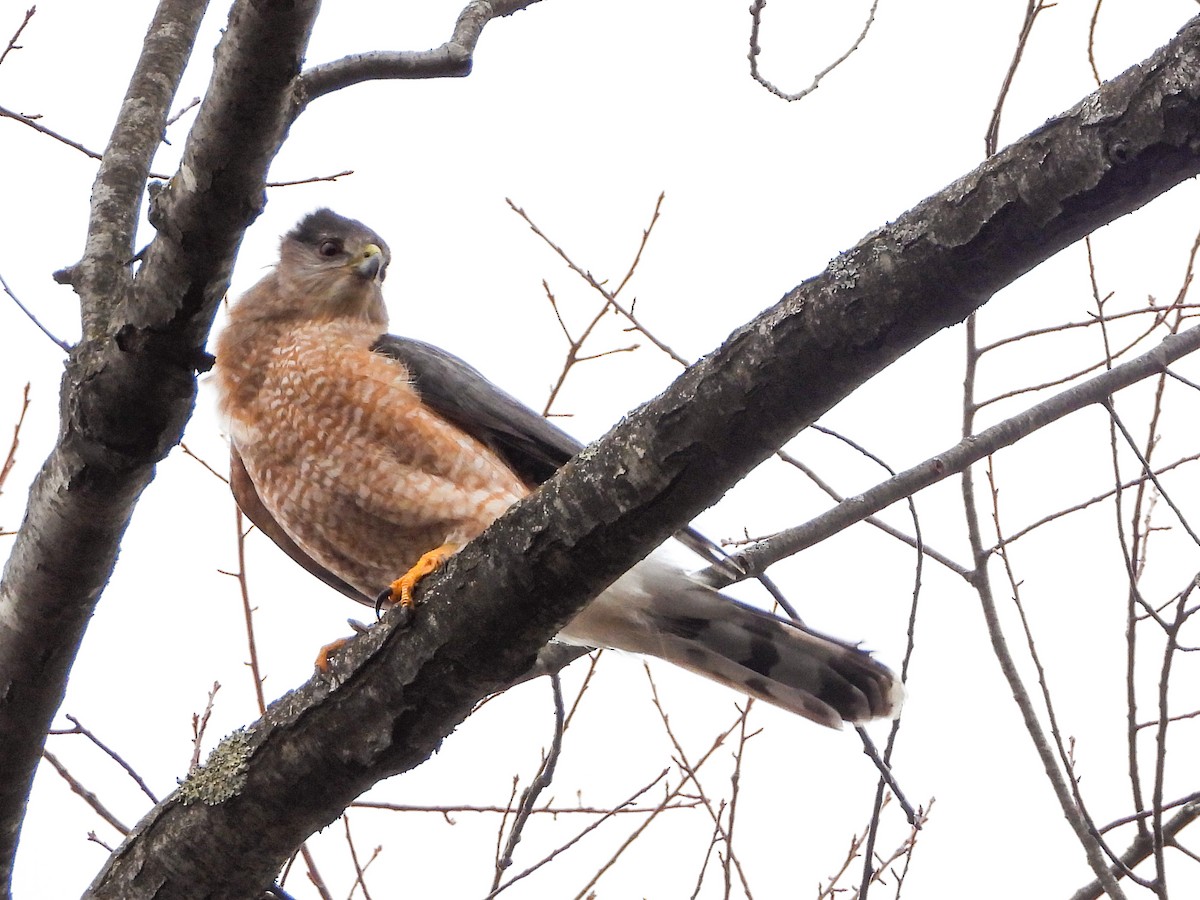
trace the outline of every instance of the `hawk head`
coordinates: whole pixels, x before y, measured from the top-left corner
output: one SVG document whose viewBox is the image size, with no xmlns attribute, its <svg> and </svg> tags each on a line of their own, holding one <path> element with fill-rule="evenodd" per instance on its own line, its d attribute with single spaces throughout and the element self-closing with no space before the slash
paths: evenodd
<svg viewBox="0 0 1200 900">
<path fill-rule="evenodd" d="M 269 311 L 274 315 L 293 314 L 308 319 L 362 319 L 385 328 L 387 321 L 381 290 L 391 253 L 385 241 L 361 222 L 341 216 L 328 209 L 320 209 L 307 216 L 282 239 L 279 265 L 275 273 L 279 289 L 274 296 L 285 299 L 290 309 Z"/>
</svg>

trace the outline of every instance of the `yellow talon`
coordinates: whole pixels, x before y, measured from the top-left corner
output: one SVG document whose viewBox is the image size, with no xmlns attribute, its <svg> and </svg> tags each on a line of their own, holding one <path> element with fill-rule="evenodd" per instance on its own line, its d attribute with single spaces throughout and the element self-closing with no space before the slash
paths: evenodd
<svg viewBox="0 0 1200 900">
<path fill-rule="evenodd" d="M 316 668 L 323 674 L 327 674 L 331 664 L 330 656 L 345 647 L 353 638 L 340 638 L 322 647 L 319 651 L 315 661 Z"/>
<path fill-rule="evenodd" d="M 380 596 L 381 601 L 400 605 L 402 609 L 410 610 L 414 607 L 413 590 L 418 582 L 441 567 L 445 561 L 459 549 L 459 545 L 452 543 L 445 543 L 440 546 L 423 554 L 416 563 L 403 575 L 392 583 Z"/>
</svg>

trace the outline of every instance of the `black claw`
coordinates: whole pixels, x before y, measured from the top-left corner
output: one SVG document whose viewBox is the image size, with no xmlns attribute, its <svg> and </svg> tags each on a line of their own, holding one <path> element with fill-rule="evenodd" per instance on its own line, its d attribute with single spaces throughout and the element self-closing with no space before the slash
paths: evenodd
<svg viewBox="0 0 1200 900">
<path fill-rule="evenodd" d="M 375 599 L 375 609 L 377 620 L 381 618 L 382 614 L 381 610 L 385 602 L 389 604 L 393 602 L 391 586 L 378 593 Z"/>
</svg>

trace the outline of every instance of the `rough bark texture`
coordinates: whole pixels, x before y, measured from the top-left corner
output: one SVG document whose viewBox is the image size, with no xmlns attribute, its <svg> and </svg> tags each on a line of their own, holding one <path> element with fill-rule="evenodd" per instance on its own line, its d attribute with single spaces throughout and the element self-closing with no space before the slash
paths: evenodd
<svg viewBox="0 0 1200 900">
<path fill-rule="evenodd" d="M 60 276 L 80 293 L 84 337 L 70 354 L 63 383 L 60 440 L 33 485 L 25 517 L 0 584 L 0 868 L 0 896 L 8 896 L 14 850 L 27 795 L 47 729 L 65 691 L 67 677 L 87 623 L 114 565 L 120 540 L 138 498 L 153 476 L 154 465 L 177 443 L 193 407 L 196 368 L 204 366 L 203 348 L 218 300 L 224 294 L 241 235 L 260 209 L 267 170 L 283 140 L 290 98 L 317 2 L 237 2 L 218 52 L 213 80 L 188 142 L 181 170 L 159 197 L 153 219 L 159 231 L 135 276 L 132 265 L 135 227 L 151 159 L 160 142 L 168 110 L 206 4 L 190 0 L 162 0 L 149 29 L 142 54 L 94 185 L 89 232 L 83 261 Z"/>
<path fill-rule="evenodd" d="M 984 303 L 996 291 L 1067 245 L 1200 171 L 1200 23 L 1197 19 L 1170 46 L 844 254 L 824 273 L 802 284 L 580 456 L 430 578 L 415 627 L 402 633 L 385 624 L 357 641 L 330 680 L 316 680 L 281 699 L 262 721 L 223 746 L 206 774 L 187 784 L 150 813 L 100 873 L 88 897 L 251 897 L 267 883 L 291 849 L 373 782 L 421 763 L 481 697 L 525 672 L 544 641 L 594 594 L 716 498 L 779 445 L 906 351 Z"/>
<path fill-rule="evenodd" d="M 28 792 L 50 722 L 64 694 L 67 678 L 84 630 L 114 564 L 118 542 L 128 522 L 134 501 L 152 477 L 154 463 L 174 441 L 144 433 L 143 421 L 164 418 L 174 402 L 137 401 L 137 393 L 111 404 L 107 363 L 114 362 L 108 325 L 132 286 L 131 266 L 138 202 L 181 74 L 190 54 L 205 3 L 162 2 L 151 23 L 93 191 L 91 220 L 85 258 L 71 273 L 82 300 L 84 338 L 72 352 L 62 386 L 62 421 L 59 442 L 32 488 L 29 506 L 0 583 L 0 773 L 0 895 L 8 897 L 14 854 Z M 122 413 L 130 413 L 130 400 L 145 408 L 126 429 L 113 429 Z M 187 413 L 176 414 L 180 429 Z"/>
</svg>

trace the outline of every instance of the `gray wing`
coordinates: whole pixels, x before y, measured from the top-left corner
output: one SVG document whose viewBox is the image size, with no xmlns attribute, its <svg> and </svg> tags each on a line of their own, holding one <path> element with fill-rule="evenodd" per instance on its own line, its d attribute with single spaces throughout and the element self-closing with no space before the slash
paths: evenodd
<svg viewBox="0 0 1200 900">
<path fill-rule="evenodd" d="M 459 358 L 432 345 L 412 339 L 386 334 L 377 339 L 371 350 L 402 362 L 413 378 L 414 386 L 426 406 L 491 449 L 530 487 L 543 483 L 584 446 L 484 377 L 480 372 Z"/>
<path fill-rule="evenodd" d="M 413 339 L 384 333 L 372 346 L 372 351 L 400 361 L 408 370 L 425 406 L 490 448 L 531 488 L 543 483 L 584 447 L 581 443 L 490 381 L 480 372 L 461 359 L 433 345 Z M 687 527 L 676 538 L 707 562 L 720 566 L 726 564 L 727 556 L 717 545 L 693 529 Z"/>
</svg>

